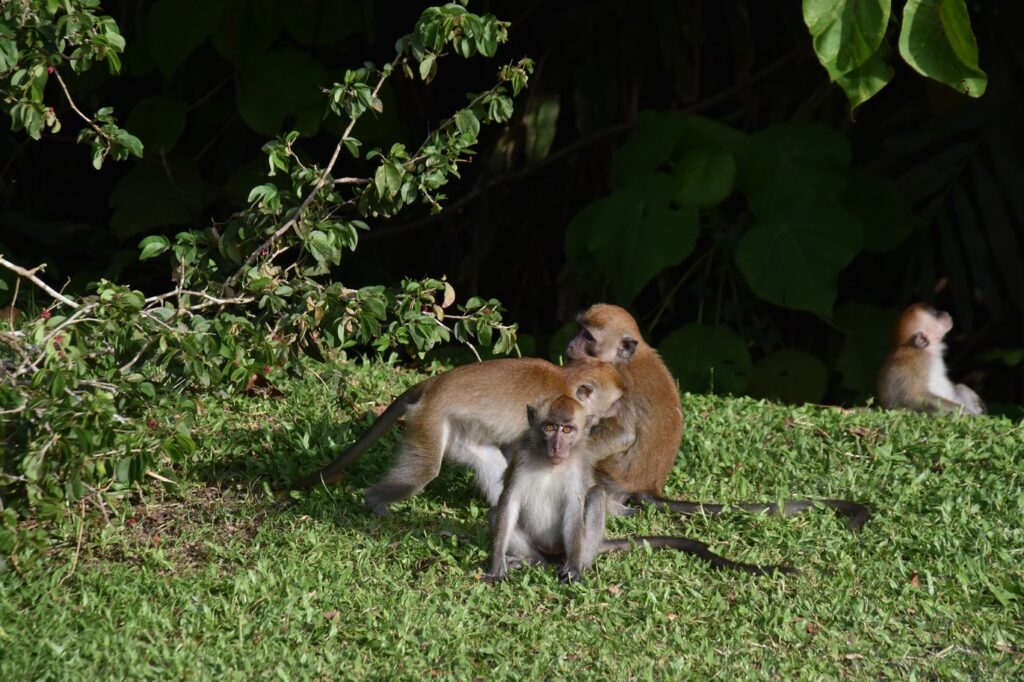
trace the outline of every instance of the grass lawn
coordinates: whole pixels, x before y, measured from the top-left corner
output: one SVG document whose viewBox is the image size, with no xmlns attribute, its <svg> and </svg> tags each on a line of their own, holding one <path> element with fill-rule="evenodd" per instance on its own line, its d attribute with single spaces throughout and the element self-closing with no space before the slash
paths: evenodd
<svg viewBox="0 0 1024 682">
<path fill-rule="evenodd" d="M 682 451 L 667 490 L 670 496 L 709 501 L 777 500 L 807 496 L 843 497 L 868 503 L 876 514 L 856 536 L 833 513 L 819 509 L 789 519 L 731 512 L 723 517 L 685 519 L 650 510 L 629 519 L 611 519 L 608 534 L 681 534 L 701 539 L 728 558 L 760 563 L 784 561 L 803 569 L 798 576 L 763 578 L 711 570 L 694 558 L 669 551 L 604 556 L 582 585 L 561 585 L 550 568 L 524 568 L 496 587 L 478 580 L 487 551 L 486 507 L 474 496 L 470 475 L 448 467 L 424 494 L 396 507 L 393 518 L 374 518 L 362 505 L 361 488 L 381 475 L 398 440 L 396 431 L 368 453 L 343 484 L 279 503 L 267 491 L 331 458 L 364 428 L 369 407 L 385 404 L 418 376 L 378 365 L 331 371 L 280 386 L 285 397 L 200 397 L 172 413 L 153 414 L 161 429 L 185 429 L 201 445 L 192 461 L 163 471 L 180 485 L 147 489 L 129 505 L 110 509 L 111 525 L 90 521 L 41 562 L 0 575 L 0 679 L 444 679 L 631 678 L 683 679 L 919 677 L 1001 679 L 1024 676 L 1024 425 L 1001 418 L 973 419 L 760 403 L 752 400 L 685 395 L 686 428 Z"/>
</svg>

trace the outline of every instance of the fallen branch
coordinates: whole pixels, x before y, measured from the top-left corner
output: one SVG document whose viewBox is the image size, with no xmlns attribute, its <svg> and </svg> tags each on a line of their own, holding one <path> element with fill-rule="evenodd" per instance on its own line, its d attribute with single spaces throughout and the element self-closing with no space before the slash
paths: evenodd
<svg viewBox="0 0 1024 682">
<path fill-rule="evenodd" d="M 31 281 L 55 299 L 72 308 L 78 308 L 79 304 L 63 295 L 45 283 L 34 274 L 37 272 L 45 271 L 45 264 L 41 264 L 31 270 L 27 270 L 11 262 L 0 256 L 0 265 Z"/>
</svg>

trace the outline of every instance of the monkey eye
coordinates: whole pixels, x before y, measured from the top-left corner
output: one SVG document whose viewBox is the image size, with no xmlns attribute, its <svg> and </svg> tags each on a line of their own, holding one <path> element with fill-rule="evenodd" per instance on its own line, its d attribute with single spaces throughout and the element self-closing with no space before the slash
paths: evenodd
<svg viewBox="0 0 1024 682">
<path fill-rule="evenodd" d="M 595 340 L 592 334 L 585 328 L 581 329 L 581 334 L 586 341 L 591 341 L 591 342 Z"/>
<path fill-rule="evenodd" d="M 567 434 L 572 432 L 573 428 L 571 425 L 563 425 L 561 428 L 562 432 Z"/>
<path fill-rule="evenodd" d="M 552 433 L 555 431 L 555 427 L 553 424 L 549 423 L 544 425 L 544 431 L 548 433 Z"/>
</svg>

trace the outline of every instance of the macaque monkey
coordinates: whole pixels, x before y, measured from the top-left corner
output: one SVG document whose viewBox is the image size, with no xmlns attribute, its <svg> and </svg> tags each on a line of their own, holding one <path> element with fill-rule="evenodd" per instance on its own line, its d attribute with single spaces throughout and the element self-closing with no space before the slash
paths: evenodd
<svg viewBox="0 0 1024 682">
<path fill-rule="evenodd" d="M 529 427 L 521 406 L 526 403 L 538 404 L 567 394 L 582 403 L 588 414 L 598 418 L 613 415 L 624 389 L 623 380 L 615 368 L 609 364 L 588 360 L 559 367 L 541 359 L 497 359 L 458 367 L 414 386 L 398 397 L 351 447 L 322 469 L 299 480 L 291 486 L 295 489 L 311 488 L 321 482 L 335 483 L 346 466 L 356 459 L 402 416 L 406 417 L 406 434 L 396 461 L 384 478 L 365 490 L 365 501 L 377 515 L 389 515 L 389 504 L 414 496 L 439 473 L 443 457 L 469 467 L 475 472 L 477 486 L 490 506 L 498 502 L 507 459 L 500 448 L 518 439 Z M 628 446 L 632 439 L 610 424 L 605 431 L 606 455 Z"/>
<path fill-rule="evenodd" d="M 907 408 L 915 411 L 979 415 L 986 414 L 986 406 L 979 396 L 965 384 L 952 384 L 948 377 L 943 355 L 945 347 L 943 339 L 953 326 L 953 321 L 949 313 L 921 304 L 913 304 L 903 311 L 895 327 L 892 342 L 892 351 L 883 365 L 878 377 L 876 390 L 879 403 L 883 408 Z"/>
<path fill-rule="evenodd" d="M 871 511 L 858 503 L 830 499 L 790 501 L 782 504 L 766 503 L 707 504 L 670 500 L 663 498 L 664 484 L 679 452 L 683 423 L 679 394 L 674 380 L 658 353 L 644 341 L 634 318 L 624 308 L 607 304 L 595 304 L 576 317 L 580 332 L 568 343 L 567 355 L 574 360 L 589 357 L 611 363 L 619 370 L 626 384 L 615 419 L 597 424 L 594 434 L 600 434 L 606 423 L 628 433 L 635 433 L 635 440 L 630 448 L 595 463 L 597 479 L 608 495 L 610 512 L 617 514 L 629 513 L 625 503 L 650 504 L 685 515 L 702 514 L 716 515 L 728 508 L 752 512 L 788 515 L 820 505 L 833 509 L 848 516 L 848 528 L 856 531 L 868 520 Z"/>
<path fill-rule="evenodd" d="M 545 405 L 526 408 L 529 430 L 510 448 L 511 458 L 504 475 L 504 484 L 498 504 L 490 513 L 492 544 L 489 572 L 484 576 L 488 583 L 504 579 L 511 561 L 512 565 L 561 562 L 557 574 L 565 583 L 579 580 L 598 554 L 631 549 L 634 543 L 646 542 L 653 548 L 671 548 L 696 555 L 717 568 L 730 568 L 757 575 L 768 575 L 775 571 L 790 573 L 795 572 L 790 566 L 758 565 L 731 561 L 711 552 L 706 544 L 685 538 L 657 536 L 623 539 L 605 539 L 607 493 L 595 478 L 593 465 L 587 452 L 589 445 L 588 434 L 595 420 L 571 397 L 561 396 Z"/>
</svg>

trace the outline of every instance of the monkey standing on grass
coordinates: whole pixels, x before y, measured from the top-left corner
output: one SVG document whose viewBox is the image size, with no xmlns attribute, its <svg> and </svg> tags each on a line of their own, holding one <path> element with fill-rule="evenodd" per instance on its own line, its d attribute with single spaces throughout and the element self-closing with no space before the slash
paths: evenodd
<svg viewBox="0 0 1024 682">
<path fill-rule="evenodd" d="M 607 493 L 611 513 L 626 513 L 625 503 L 650 504 L 686 515 L 701 513 L 711 515 L 723 513 L 726 505 L 669 500 L 664 498 L 664 485 L 678 454 L 682 435 L 683 421 L 679 396 L 674 380 L 658 353 L 644 341 L 634 318 L 623 307 L 596 303 L 576 317 L 580 332 L 568 343 L 567 356 L 575 360 L 588 357 L 614 364 L 623 377 L 625 388 L 614 422 L 617 428 L 637 434 L 634 443 L 626 450 L 604 459 L 597 464 L 597 479 Z M 791 514 L 820 505 L 831 508 L 849 517 L 848 528 L 858 530 L 871 515 L 865 506 L 845 500 L 821 499 L 791 501 L 783 503 L 734 503 L 727 507 L 751 512 Z M 594 431 L 599 434 L 603 427 L 601 422 Z"/>
<path fill-rule="evenodd" d="M 475 472 L 477 485 L 489 505 L 497 504 L 506 460 L 500 448 L 518 438 L 528 427 L 521 405 L 542 403 L 563 395 L 572 396 L 583 404 L 588 413 L 600 418 L 614 414 L 624 388 L 621 376 L 612 365 L 588 359 L 559 368 L 543 359 L 498 359 L 461 366 L 417 384 L 398 397 L 354 444 L 322 469 L 293 483 L 293 489 L 306 489 L 321 483 L 335 483 L 345 467 L 377 440 L 404 414 L 407 422 L 406 434 L 395 462 L 384 478 L 364 491 L 366 503 L 377 515 L 387 515 L 391 503 L 411 497 L 437 476 L 444 457 L 470 468 Z M 628 442 L 611 423 L 605 430 L 606 454 L 621 450 Z"/>
<path fill-rule="evenodd" d="M 484 577 L 489 583 L 505 579 L 509 564 L 560 562 L 559 577 L 566 582 L 578 581 L 600 553 L 631 550 L 634 543 L 645 542 L 655 549 L 670 548 L 696 555 L 717 568 L 729 568 L 757 575 L 768 575 L 773 572 L 794 573 L 795 569 L 782 565 L 759 565 L 731 561 L 711 552 L 705 543 L 680 537 L 651 536 L 628 539 L 605 539 L 607 492 L 596 480 L 587 437 L 595 420 L 587 415 L 579 403 L 566 395 L 539 407 L 527 406 L 528 431 L 510 447 L 511 458 L 504 476 L 504 484 L 498 504 L 489 514 L 492 539 L 490 570 Z"/>
</svg>

